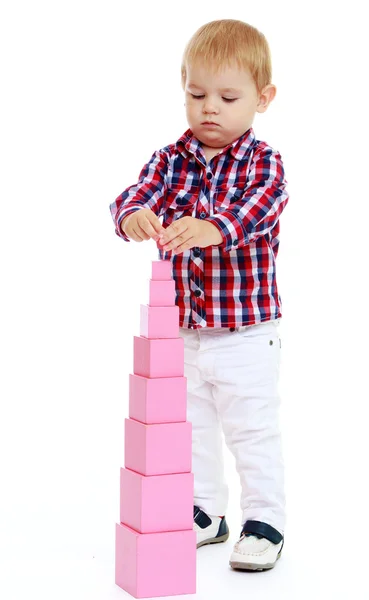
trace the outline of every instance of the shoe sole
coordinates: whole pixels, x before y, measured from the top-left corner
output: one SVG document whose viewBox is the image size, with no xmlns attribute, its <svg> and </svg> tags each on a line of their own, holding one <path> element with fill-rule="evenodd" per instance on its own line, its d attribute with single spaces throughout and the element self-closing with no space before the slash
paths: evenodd
<svg viewBox="0 0 369 600">
<path fill-rule="evenodd" d="M 253 563 L 247 563 L 235 561 L 231 561 L 229 562 L 230 566 L 234 569 L 243 570 L 257 571 L 261 571 L 273 568 L 275 564 L 280 557 L 281 555 L 281 551 L 280 551 L 277 556 L 275 563 L 271 563 L 264 565 L 257 564 Z"/>
<path fill-rule="evenodd" d="M 229 532 L 221 536 L 215 538 L 211 538 L 198 543 L 197 545 L 197 549 L 198 548 L 204 545 L 217 543 L 224 542 L 229 539 Z"/>
</svg>

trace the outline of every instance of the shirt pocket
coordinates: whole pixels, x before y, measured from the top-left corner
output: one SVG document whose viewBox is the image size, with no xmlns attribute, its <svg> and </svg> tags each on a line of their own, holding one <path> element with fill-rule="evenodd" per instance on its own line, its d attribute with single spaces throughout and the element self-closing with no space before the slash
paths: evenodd
<svg viewBox="0 0 369 600">
<path fill-rule="evenodd" d="M 225 185 L 216 187 L 214 194 L 214 212 L 221 212 L 228 209 L 232 204 L 238 201 L 245 191 L 244 187 L 234 186 L 223 186 Z"/>
<path fill-rule="evenodd" d="M 173 187 L 167 188 L 166 199 L 164 206 L 164 212 L 170 221 L 176 220 L 184 216 L 193 216 L 193 212 L 195 208 L 199 193 L 199 189 L 197 186 L 187 187 L 188 188 L 180 187 Z"/>
</svg>

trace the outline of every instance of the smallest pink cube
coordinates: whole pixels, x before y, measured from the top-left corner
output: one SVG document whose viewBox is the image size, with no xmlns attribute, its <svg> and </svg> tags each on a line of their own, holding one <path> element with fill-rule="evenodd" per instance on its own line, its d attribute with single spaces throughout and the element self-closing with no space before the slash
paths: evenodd
<svg viewBox="0 0 369 600">
<path fill-rule="evenodd" d="M 152 261 L 152 280 L 167 280 L 172 279 L 172 264 L 170 260 L 162 260 L 158 261 Z"/>
</svg>

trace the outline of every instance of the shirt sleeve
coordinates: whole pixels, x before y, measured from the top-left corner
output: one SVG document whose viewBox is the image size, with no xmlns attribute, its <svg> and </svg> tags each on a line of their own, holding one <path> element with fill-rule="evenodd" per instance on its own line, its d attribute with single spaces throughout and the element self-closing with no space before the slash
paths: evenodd
<svg viewBox="0 0 369 600">
<path fill-rule="evenodd" d="M 139 176 L 139 181 L 122 192 L 110 206 L 110 210 L 115 226 L 115 233 L 125 241 L 131 240 L 125 235 L 120 226 L 123 219 L 134 212 L 143 208 L 150 208 L 158 217 L 163 203 L 163 199 L 166 189 L 167 157 L 164 151 L 155 151 L 150 160 L 144 165 Z"/>
<path fill-rule="evenodd" d="M 279 217 L 287 203 L 289 197 L 286 189 L 286 182 L 281 156 L 277 151 L 267 148 L 254 155 L 244 193 L 225 210 L 206 219 L 216 226 L 223 236 L 223 241 L 217 246 L 226 251 L 242 247 L 271 231 L 275 226 Z"/>
</svg>

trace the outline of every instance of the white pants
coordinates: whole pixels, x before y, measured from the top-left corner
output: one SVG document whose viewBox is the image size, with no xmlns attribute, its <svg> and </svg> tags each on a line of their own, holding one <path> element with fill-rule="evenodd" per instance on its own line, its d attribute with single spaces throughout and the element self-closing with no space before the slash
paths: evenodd
<svg viewBox="0 0 369 600">
<path fill-rule="evenodd" d="M 284 468 L 279 427 L 279 411 L 280 399 L 278 389 L 281 344 L 277 320 L 255 325 L 237 328 L 234 332 L 227 328 L 205 328 L 195 330 L 180 328 L 180 336 L 184 339 L 185 369 L 184 375 L 187 379 L 187 418 L 192 424 L 192 470 L 194 474 L 194 503 L 210 515 L 225 516 L 228 504 L 228 487 L 225 479 L 222 446 L 222 430 L 228 448 L 234 456 L 241 486 L 241 526 L 248 520 L 258 520 L 271 525 L 283 534 L 285 522 Z"/>
</svg>

